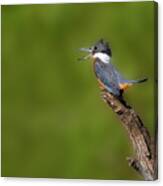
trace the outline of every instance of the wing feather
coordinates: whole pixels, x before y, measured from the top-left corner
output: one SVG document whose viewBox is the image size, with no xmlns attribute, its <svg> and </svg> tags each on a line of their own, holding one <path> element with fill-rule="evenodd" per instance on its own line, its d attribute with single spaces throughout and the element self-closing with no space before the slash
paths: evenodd
<svg viewBox="0 0 163 186">
<path fill-rule="evenodd" d="M 119 81 L 116 70 L 115 69 L 111 63 L 107 64 L 105 64 L 101 62 L 98 60 L 97 60 L 94 65 L 95 65 L 95 73 L 97 77 L 98 78 L 99 78 L 101 82 L 105 85 L 107 90 L 115 95 L 119 96 L 120 94 Z"/>
</svg>

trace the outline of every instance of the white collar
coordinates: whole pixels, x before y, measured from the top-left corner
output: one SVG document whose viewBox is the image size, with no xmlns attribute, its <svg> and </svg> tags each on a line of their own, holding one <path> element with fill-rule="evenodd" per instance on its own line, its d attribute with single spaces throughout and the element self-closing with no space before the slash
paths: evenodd
<svg viewBox="0 0 163 186">
<path fill-rule="evenodd" d="M 104 63 L 109 63 L 110 61 L 110 56 L 105 53 L 99 52 L 97 54 L 96 52 L 93 56 L 93 58 L 96 58 L 94 59 L 98 58 Z"/>
</svg>

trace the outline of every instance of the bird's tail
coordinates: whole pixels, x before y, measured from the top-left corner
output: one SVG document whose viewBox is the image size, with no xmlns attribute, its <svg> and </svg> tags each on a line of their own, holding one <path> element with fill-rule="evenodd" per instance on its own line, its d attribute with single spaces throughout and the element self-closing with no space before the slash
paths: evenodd
<svg viewBox="0 0 163 186">
<path fill-rule="evenodd" d="M 138 83 L 142 83 L 147 81 L 149 79 L 147 78 L 142 78 L 144 79 L 136 80 L 128 80 L 128 83 L 132 83 L 133 84 Z"/>
</svg>

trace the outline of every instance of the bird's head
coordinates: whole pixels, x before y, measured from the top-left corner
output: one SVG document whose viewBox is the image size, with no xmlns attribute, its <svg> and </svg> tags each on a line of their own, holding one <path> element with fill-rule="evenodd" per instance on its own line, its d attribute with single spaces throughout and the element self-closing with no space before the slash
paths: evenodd
<svg viewBox="0 0 163 186">
<path fill-rule="evenodd" d="M 112 54 L 111 49 L 108 43 L 109 42 L 107 42 L 102 39 L 100 40 L 93 45 L 92 47 L 88 48 L 82 48 L 79 50 L 86 52 L 90 53 L 89 54 L 83 58 L 82 58 L 83 60 L 88 58 L 90 57 L 94 58 L 94 59 L 98 57 L 99 59 L 99 56 L 106 56 L 110 58 L 111 58 Z"/>
</svg>

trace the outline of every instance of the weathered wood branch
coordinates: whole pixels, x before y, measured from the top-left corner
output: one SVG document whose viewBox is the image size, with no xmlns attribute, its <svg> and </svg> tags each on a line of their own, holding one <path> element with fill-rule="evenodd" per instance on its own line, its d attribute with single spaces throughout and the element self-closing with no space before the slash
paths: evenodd
<svg viewBox="0 0 163 186">
<path fill-rule="evenodd" d="M 143 124 L 143 123 L 137 113 L 129 106 L 123 100 L 121 101 L 117 98 L 115 97 L 111 94 L 105 91 L 102 91 L 102 95 L 104 100 L 112 109 L 118 116 L 120 119 L 122 124 L 126 130 L 132 143 L 135 154 L 133 158 L 127 158 L 128 162 L 129 160 L 129 165 L 132 167 L 141 174 L 144 178 L 144 180 L 153 180 L 157 179 L 157 156 L 156 149 L 157 145 L 153 142 L 147 129 Z"/>
</svg>

